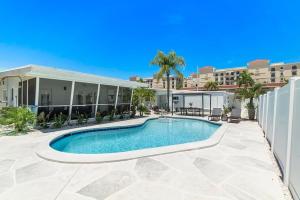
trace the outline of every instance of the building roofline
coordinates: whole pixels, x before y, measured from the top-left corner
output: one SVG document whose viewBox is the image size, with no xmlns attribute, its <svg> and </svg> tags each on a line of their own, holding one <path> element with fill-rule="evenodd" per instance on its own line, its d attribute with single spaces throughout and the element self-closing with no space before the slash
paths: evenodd
<svg viewBox="0 0 300 200">
<path fill-rule="evenodd" d="M 11 76 L 32 77 L 36 77 L 63 80 L 90 83 L 99 84 L 97 83 L 117 86 L 125 86 L 134 88 L 139 87 L 147 87 L 147 84 L 137 82 L 108 77 L 91 74 L 90 74 L 57 68 L 37 65 L 34 65 L 30 64 L 32 65 L 27 65 L 15 68 L 7 69 L 4 71 L 0 71 L 0 78 L 2 77 Z"/>
</svg>

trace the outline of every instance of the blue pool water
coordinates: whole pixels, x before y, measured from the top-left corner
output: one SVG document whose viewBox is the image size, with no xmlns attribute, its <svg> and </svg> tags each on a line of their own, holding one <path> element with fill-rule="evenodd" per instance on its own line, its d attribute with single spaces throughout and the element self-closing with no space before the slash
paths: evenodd
<svg viewBox="0 0 300 200">
<path fill-rule="evenodd" d="M 147 122 L 140 126 L 117 129 L 96 130 L 67 135 L 51 142 L 50 146 L 59 151 L 71 153 L 86 154 L 93 154 L 108 153 L 123 152 L 142 149 L 173 145 L 204 140 L 209 138 L 216 130 L 220 125 L 198 120 L 171 118 L 160 118 L 158 119 L 148 120 Z"/>
</svg>

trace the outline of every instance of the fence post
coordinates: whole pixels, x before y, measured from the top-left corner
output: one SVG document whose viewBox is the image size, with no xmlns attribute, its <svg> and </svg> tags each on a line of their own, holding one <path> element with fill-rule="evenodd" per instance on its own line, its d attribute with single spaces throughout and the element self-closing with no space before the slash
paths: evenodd
<svg viewBox="0 0 300 200">
<path fill-rule="evenodd" d="M 265 95 L 262 95 L 262 101 L 263 99 L 262 104 L 262 114 L 261 123 L 261 127 L 263 130 L 264 118 L 264 107 L 265 99 Z"/>
<path fill-rule="evenodd" d="M 292 135 L 293 117 L 294 102 L 295 84 L 295 80 L 294 78 L 290 78 L 289 81 L 290 89 L 289 87 L 290 93 L 289 107 L 288 126 L 287 145 L 287 151 L 286 162 L 286 166 L 284 176 L 284 184 L 288 185 L 290 173 L 290 167 L 291 149 L 291 141 Z"/>
<path fill-rule="evenodd" d="M 264 137 L 266 137 L 266 133 L 265 130 L 267 119 L 266 121 L 267 117 L 267 94 L 264 94 L 264 107 L 263 111 L 264 109 L 263 123 L 263 127 Z"/>
<path fill-rule="evenodd" d="M 268 115 L 269 109 L 268 105 L 269 107 L 269 99 L 271 98 L 269 98 L 271 91 L 269 91 L 268 93 L 267 91 L 266 98 L 267 99 L 266 106 L 266 116 L 265 114 L 266 118 L 265 131 L 265 137 L 267 137 L 268 131 L 268 120 L 269 116 Z"/>
<path fill-rule="evenodd" d="M 274 91 L 274 105 L 273 122 L 272 134 L 271 149 L 272 153 L 274 153 L 274 149 L 275 135 L 275 126 L 276 122 L 277 110 L 277 104 L 278 92 L 279 88 L 275 88 Z"/>
</svg>

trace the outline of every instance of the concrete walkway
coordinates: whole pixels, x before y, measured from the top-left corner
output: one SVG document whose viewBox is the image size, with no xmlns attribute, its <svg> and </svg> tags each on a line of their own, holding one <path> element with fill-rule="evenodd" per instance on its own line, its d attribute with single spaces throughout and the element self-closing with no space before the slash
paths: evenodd
<svg viewBox="0 0 300 200">
<path fill-rule="evenodd" d="M 282 184 L 278 176 L 278 172 L 272 159 L 260 128 L 255 122 L 244 121 L 238 124 L 230 124 L 222 140 L 217 146 L 205 149 L 182 152 L 119 162 L 99 164 L 65 164 L 47 161 L 36 156 L 35 150 L 51 133 L 32 133 L 28 135 L 13 137 L 0 137 L 0 200 L 6 200 L 96 200 L 121 200 L 197 200 L 201 199 L 214 200 L 250 200 L 254 199 L 261 200 L 277 200 L 288 199 L 284 195 Z M 114 123 L 128 123 L 123 121 Z"/>
</svg>

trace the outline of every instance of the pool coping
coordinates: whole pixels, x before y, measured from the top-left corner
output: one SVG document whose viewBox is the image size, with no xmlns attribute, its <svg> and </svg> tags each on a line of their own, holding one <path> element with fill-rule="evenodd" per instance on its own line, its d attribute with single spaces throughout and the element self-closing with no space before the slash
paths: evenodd
<svg viewBox="0 0 300 200">
<path fill-rule="evenodd" d="M 124 152 L 101 154 L 79 154 L 69 153 L 58 151 L 50 147 L 50 143 L 59 138 L 72 133 L 76 134 L 78 132 L 87 132 L 95 130 L 112 129 L 124 128 L 140 126 L 147 122 L 148 120 L 160 118 L 156 116 L 155 117 L 151 116 L 150 117 L 144 118 L 133 124 L 129 125 L 115 125 L 101 127 L 89 128 L 85 127 L 76 129 L 72 131 L 68 130 L 64 131 L 60 131 L 59 133 L 51 135 L 47 140 L 43 141 L 36 150 L 36 154 L 40 157 L 47 160 L 52 161 L 63 163 L 97 163 L 114 162 L 135 159 L 145 157 L 154 156 L 173 153 L 211 147 L 217 145 L 223 137 L 228 125 L 227 123 L 222 123 L 214 122 L 203 119 L 191 117 L 173 116 L 168 116 L 166 117 L 179 118 L 190 119 L 204 121 L 215 124 L 221 125 L 212 136 L 205 140 L 201 141 L 173 145 L 160 147 L 136 150 Z"/>
</svg>

